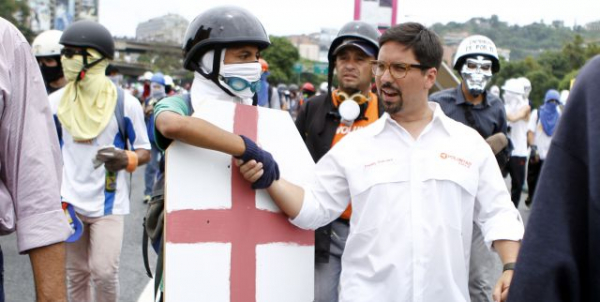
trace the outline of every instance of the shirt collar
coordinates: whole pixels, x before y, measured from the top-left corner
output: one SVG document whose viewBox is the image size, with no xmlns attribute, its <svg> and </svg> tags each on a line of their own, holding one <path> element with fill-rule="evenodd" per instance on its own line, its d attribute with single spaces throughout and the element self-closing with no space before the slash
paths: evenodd
<svg viewBox="0 0 600 302">
<path fill-rule="evenodd" d="M 450 118 L 446 116 L 438 103 L 434 102 L 428 102 L 428 105 L 431 110 L 433 110 L 433 116 L 432 120 L 429 124 L 440 124 L 445 131 L 449 134 L 453 134 L 452 121 Z M 391 118 L 391 117 L 386 111 L 378 121 L 374 122 L 372 126 L 373 135 L 377 135 L 381 133 L 386 125 L 389 126 L 396 125 L 394 126 L 399 126 L 397 122 Z"/>
</svg>

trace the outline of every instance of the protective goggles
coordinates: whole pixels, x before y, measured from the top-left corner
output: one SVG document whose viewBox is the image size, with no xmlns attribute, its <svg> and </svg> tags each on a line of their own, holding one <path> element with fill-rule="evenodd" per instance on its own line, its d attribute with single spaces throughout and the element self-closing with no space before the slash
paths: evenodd
<svg viewBox="0 0 600 302">
<path fill-rule="evenodd" d="M 346 100 L 354 100 L 357 104 L 361 105 L 366 102 L 369 101 L 369 98 L 360 93 L 356 93 L 350 96 L 346 93 L 338 90 L 335 93 L 335 94 L 339 102 L 340 103 L 341 103 Z"/>
<path fill-rule="evenodd" d="M 61 55 L 65 56 L 65 57 L 70 59 L 74 57 L 72 56 L 78 55 L 87 56 L 91 55 L 84 49 L 65 48 L 64 47 L 61 51 Z"/>
<path fill-rule="evenodd" d="M 221 77 L 221 78 L 229 87 L 238 92 L 244 90 L 249 87 L 253 93 L 259 92 L 260 90 L 260 81 L 252 82 L 252 83 L 242 78 L 236 77 Z"/>
</svg>

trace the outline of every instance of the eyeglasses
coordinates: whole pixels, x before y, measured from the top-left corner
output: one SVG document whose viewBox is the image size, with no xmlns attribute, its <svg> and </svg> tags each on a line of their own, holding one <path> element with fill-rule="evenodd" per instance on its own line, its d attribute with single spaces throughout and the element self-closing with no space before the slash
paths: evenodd
<svg viewBox="0 0 600 302">
<path fill-rule="evenodd" d="M 237 91 L 241 91 L 249 87 L 253 93 L 261 91 L 260 90 L 260 81 L 253 82 L 251 83 L 246 80 L 242 78 L 236 77 L 221 77 L 222 80 L 230 87 L 234 90 Z"/>
<path fill-rule="evenodd" d="M 372 71 L 375 76 L 383 76 L 386 70 L 389 70 L 391 76 L 395 79 L 401 79 L 405 77 L 412 68 L 417 68 L 423 70 L 431 68 L 432 67 L 418 64 L 410 64 L 398 62 L 394 63 L 388 63 L 383 61 L 373 60 L 369 63 L 371 64 Z"/>
<path fill-rule="evenodd" d="M 84 49 L 65 48 L 64 47 L 61 51 L 61 55 L 62 55 L 69 59 L 76 55 L 89 56 L 89 53 Z"/>
</svg>

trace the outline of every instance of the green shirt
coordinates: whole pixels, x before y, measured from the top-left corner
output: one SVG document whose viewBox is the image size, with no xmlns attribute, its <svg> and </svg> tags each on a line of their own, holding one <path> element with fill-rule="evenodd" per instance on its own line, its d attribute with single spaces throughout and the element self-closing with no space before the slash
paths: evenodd
<svg viewBox="0 0 600 302">
<path fill-rule="evenodd" d="M 165 137 L 156 127 L 156 119 L 160 113 L 167 111 L 173 112 L 180 115 L 185 116 L 190 116 L 189 108 L 186 103 L 181 97 L 177 96 L 174 96 L 163 99 L 154 106 L 154 126 L 155 142 L 157 146 L 161 151 L 165 151 L 172 141 L 171 139 Z"/>
</svg>

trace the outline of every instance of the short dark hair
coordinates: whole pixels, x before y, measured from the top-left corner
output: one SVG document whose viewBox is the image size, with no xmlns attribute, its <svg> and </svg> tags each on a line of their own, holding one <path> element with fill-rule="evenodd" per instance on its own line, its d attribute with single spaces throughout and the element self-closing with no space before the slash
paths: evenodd
<svg viewBox="0 0 600 302">
<path fill-rule="evenodd" d="M 434 67 L 439 70 L 441 65 L 443 54 L 443 49 L 438 35 L 421 24 L 414 22 L 409 22 L 405 23 L 399 24 L 387 30 L 380 38 L 379 42 L 380 48 L 386 43 L 390 41 L 396 42 L 406 46 L 408 49 L 412 49 L 418 61 L 422 65 Z"/>
</svg>

